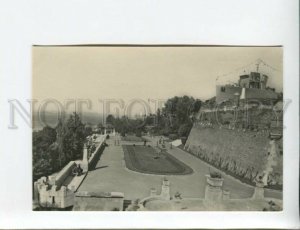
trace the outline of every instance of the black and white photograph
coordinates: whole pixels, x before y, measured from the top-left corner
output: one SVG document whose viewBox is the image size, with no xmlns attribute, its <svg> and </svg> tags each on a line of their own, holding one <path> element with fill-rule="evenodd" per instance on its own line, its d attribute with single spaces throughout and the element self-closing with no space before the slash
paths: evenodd
<svg viewBox="0 0 300 230">
<path fill-rule="evenodd" d="M 282 47 L 226 47 L 118 46 L 110 46 L 80 47 L 33 47 L 33 97 L 36 101 L 34 106 L 32 142 L 33 148 L 32 156 L 33 182 L 33 210 L 112 211 L 281 211 L 283 206 L 282 202 L 283 172 L 283 116 L 282 59 L 283 51 Z"/>
<path fill-rule="evenodd" d="M 299 203 L 299 148 L 299 0 L 109 0 L 43 0 L 1 0 L 0 5 L 0 128 L 0 229 L 213 229 L 300 229 Z"/>
</svg>

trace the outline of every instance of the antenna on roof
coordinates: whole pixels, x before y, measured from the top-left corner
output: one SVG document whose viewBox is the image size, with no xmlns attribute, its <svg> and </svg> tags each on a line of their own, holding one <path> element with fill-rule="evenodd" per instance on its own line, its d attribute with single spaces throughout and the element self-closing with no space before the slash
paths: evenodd
<svg viewBox="0 0 300 230">
<path fill-rule="evenodd" d="M 259 66 L 261 63 L 265 63 L 260 59 L 257 59 L 255 66 L 256 64 L 256 72 L 260 71 L 259 70 Z"/>
</svg>

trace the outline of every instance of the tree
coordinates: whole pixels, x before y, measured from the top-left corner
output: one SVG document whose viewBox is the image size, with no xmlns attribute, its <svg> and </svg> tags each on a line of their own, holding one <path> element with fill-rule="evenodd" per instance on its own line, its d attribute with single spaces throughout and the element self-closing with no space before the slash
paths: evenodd
<svg viewBox="0 0 300 230">
<path fill-rule="evenodd" d="M 136 136 L 138 137 L 142 137 L 142 131 L 139 129 L 137 129 L 135 133 Z"/>
<path fill-rule="evenodd" d="M 106 123 L 109 124 L 114 125 L 115 121 L 115 117 L 111 114 L 109 114 L 106 119 Z"/>
<path fill-rule="evenodd" d="M 69 118 L 66 124 L 67 129 L 64 138 L 64 150 L 67 154 L 67 159 L 68 161 L 77 159 L 82 157 L 82 152 L 85 139 L 84 130 L 84 126 L 80 118 L 77 113 L 73 113 Z"/>
<path fill-rule="evenodd" d="M 68 162 L 72 160 L 80 159 L 82 156 L 83 147 L 86 135 L 87 134 L 85 128 L 84 124 L 81 122 L 81 118 L 75 113 L 74 113 L 70 115 L 69 119 L 65 122 L 60 121 L 57 127 L 56 128 L 58 140 L 57 141 L 59 152 L 59 160 L 61 165 L 65 165 Z"/>
<path fill-rule="evenodd" d="M 192 97 L 185 96 L 181 97 L 176 96 L 167 100 L 164 107 L 161 111 L 157 109 L 157 117 L 158 123 L 156 128 L 156 132 L 160 134 L 167 135 L 173 133 L 177 133 L 181 136 L 185 136 L 186 137 L 189 133 L 191 126 L 192 128 L 192 123 L 191 116 L 198 112 L 201 107 L 202 103 L 200 100 L 196 100 Z"/>
<path fill-rule="evenodd" d="M 42 176 L 47 175 L 52 172 L 54 168 L 51 163 L 52 163 L 55 158 L 52 154 L 50 146 L 56 141 L 56 131 L 52 128 L 47 126 L 42 129 L 42 130 L 37 132 L 33 132 L 32 147 L 33 145 L 33 178 L 36 179 Z"/>
<path fill-rule="evenodd" d="M 71 160 L 75 160 L 82 157 L 83 146 L 86 136 L 89 132 L 82 123 L 80 117 L 75 113 L 69 116 L 69 119 L 65 122 L 60 120 L 56 128 L 55 129 L 46 126 L 42 130 L 37 132 L 33 132 L 33 176 L 34 180 L 35 180 L 42 176 L 46 176 L 54 172 L 59 170 L 67 163 Z"/>
<path fill-rule="evenodd" d="M 90 136 L 93 132 L 92 127 L 91 127 L 87 125 L 85 125 L 84 130 L 84 135 L 85 137 Z"/>
<path fill-rule="evenodd" d="M 193 113 L 197 113 L 200 109 L 202 104 L 202 101 L 198 99 L 192 104 L 191 112 Z"/>
<path fill-rule="evenodd" d="M 60 167 L 62 167 L 67 160 L 66 153 L 64 151 L 64 138 L 67 132 L 67 128 L 65 124 L 64 124 L 62 120 L 59 120 L 59 122 L 56 128 L 57 135 L 57 139 L 56 144 L 57 142 L 58 156 L 58 162 Z"/>
<path fill-rule="evenodd" d="M 186 137 L 188 136 L 190 131 L 192 127 L 192 123 L 186 123 L 182 125 L 181 125 L 178 131 L 178 135 L 181 137 Z"/>
</svg>

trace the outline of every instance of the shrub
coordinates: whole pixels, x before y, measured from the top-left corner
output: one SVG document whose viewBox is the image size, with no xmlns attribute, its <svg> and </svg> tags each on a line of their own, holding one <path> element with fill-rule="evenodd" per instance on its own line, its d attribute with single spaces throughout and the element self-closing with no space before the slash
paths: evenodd
<svg viewBox="0 0 300 230">
<path fill-rule="evenodd" d="M 175 140 L 178 139 L 178 135 L 176 134 L 170 134 L 169 137 L 171 140 Z"/>
<path fill-rule="evenodd" d="M 221 173 L 217 172 L 210 172 L 210 177 L 213 178 L 221 178 L 221 176 L 222 178 Z"/>
<path fill-rule="evenodd" d="M 182 137 L 180 138 L 183 145 L 185 145 L 186 141 L 187 141 L 187 137 Z"/>
</svg>

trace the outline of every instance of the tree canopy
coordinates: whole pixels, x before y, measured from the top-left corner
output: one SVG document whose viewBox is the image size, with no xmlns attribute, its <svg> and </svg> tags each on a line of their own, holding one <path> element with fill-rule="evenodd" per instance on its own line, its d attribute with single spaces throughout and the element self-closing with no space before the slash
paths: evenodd
<svg viewBox="0 0 300 230">
<path fill-rule="evenodd" d="M 91 130 L 85 127 L 85 125 L 81 122 L 81 118 L 75 113 L 70 115 L 67 121 L 60 120 L 56 128 L 52 128 L 47 126 L 42 129 L 43 130 L 37 132 L 33 132 L 33 178 L 36 179 L 42 176 L 48 175 L 54 172 L 59 170 L 66 165 L 69 161 L 79 159 L 82 157 L 82 154 L 84 142 L 87 135 L 90 135 Z"/>
<path fill-rule="evenodd" d="M 128 133 L 133 133 L 139 136 L 141 135 L 141 132 L 146 132 L 148 126 L 154 127 L 153 132 L 158 135 L 163 135 L 170 136 L 174 138 L 183 137 L 187 137 L 189 133 L 192 126 L 192 116 L 200 110 L 202 103 L 201 101 L 188 96 L 178 97 L 177 96 L 167 100 L 163 108 L 156 111 L 156 114 L 151 114 L 142 118 L 136 119 L 131 119 L 124 116 L 120 118 L 116 118 L 111 114 L 107 116 L 106 122 L 111 124 L 115 127 L 116 131 L 122 134 L 123 136 Z"/>
</svg>

